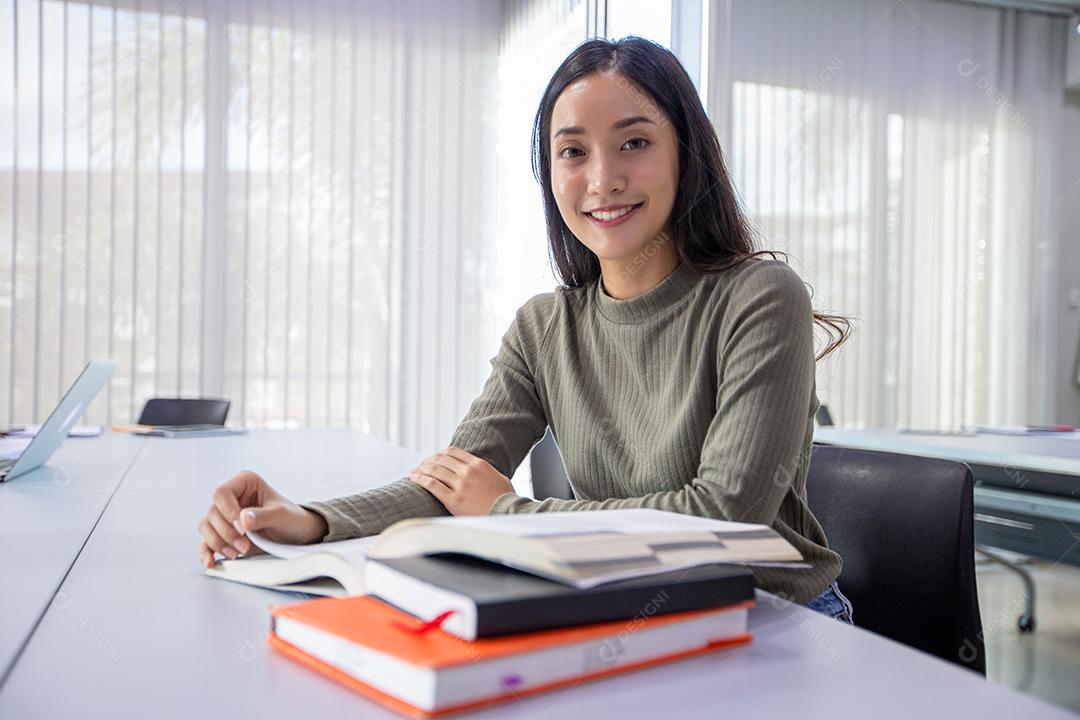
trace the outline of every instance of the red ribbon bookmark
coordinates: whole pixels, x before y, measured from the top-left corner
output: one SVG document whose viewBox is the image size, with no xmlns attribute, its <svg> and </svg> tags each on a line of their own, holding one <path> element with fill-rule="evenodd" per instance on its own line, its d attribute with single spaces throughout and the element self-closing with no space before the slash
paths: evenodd
<svg viewBox="0 0 1080 720">
<path fill-rule="evenodd" d="M 441 613 L 431 620 L 416 626 L 397 621 L 393 621 L 393 625 L 402 631 L 417 635 L 422 635 L 427 633 L 434 629 L 439 628 L 449 617 L 458 611 L 451 609 Z"/>
</svg>

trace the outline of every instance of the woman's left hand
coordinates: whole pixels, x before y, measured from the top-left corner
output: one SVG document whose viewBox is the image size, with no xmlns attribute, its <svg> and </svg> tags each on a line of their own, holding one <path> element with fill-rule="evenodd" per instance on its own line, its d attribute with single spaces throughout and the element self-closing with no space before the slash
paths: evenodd
<svg viewBox="0 0 1080 720">
<path fill-rule="evenodd" d="M 425 488 L 441 502 L 452 515 L 481 515 L 488 514 L 495 500 L 503 494 L 515 491 L 509 480 L 485 460 L 452 446 L 423 460 L 408 476 L 411 481 Z"/>
</svg>

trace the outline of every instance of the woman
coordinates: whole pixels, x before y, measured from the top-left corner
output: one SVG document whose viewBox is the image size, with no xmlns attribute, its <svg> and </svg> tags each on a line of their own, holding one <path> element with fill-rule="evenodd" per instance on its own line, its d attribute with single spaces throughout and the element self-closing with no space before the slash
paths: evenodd
<svg viewBox="0 0 1080 720">
<path fill-rule="evenodd" d="M 686 71 L 670 51 L 638 37 L 620 41 L 592 40 L 575 49 L 552 77 L 536 116 L 533 135 L 533 170 L 542 187 L 551 254 L 564 286 L 527 301 L 504 336 L 484 389 L 454 433 L 450 446 L 424 460 L 405 478 L 384 487 L 331 501 L 295 504 L 273 491 L 258 475 L 244 471 L 214 491 L 214 503 L 200 524 L 202 561 L 209 566 L 216 551 L 230 558 L 253 549 L 243 533 L 256 528 L 279 542 L 308 543 L 376 534 L 398 520 L 415 516 L 513 513 L 643 507 L 772 526 L 800 551 L 812 569 L 756 568 L 760 587 L 849 622 L 852 608 L 834 583 L 842 565 L 806 504 L 804 488 L 817 403 L 814 387 L 814 320 L 840 335 L 825 350 L 830 351 L 846 337 L 842 318 L 814 315 L 806 287 L 787 264 L 754 252 L 750 229 L 738 207 L 715 134 Z M 537 501 L 516 496 L 508 478 L 550 425 L 560 447 L 577 500 Z"/>
</svg>

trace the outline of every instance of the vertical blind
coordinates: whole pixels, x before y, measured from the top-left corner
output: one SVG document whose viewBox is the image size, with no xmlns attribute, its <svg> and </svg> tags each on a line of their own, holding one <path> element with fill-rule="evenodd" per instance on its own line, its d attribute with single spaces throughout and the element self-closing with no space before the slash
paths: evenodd
<svg viewBox="0 0 1080 720">
<path fill-rule="evenodd" d="M 551 72 L 601 15 L 618 21 L 619 4 L 561 0 L 380 3 L 176 0 L 8 0 L 0 17 L 0 237 L 9 245 L 0 255 L 0 392 L 5 422 L 39 421 L 88 358 L 112 357 L 121 363 L 114 380 L 88 413 L 90 422 L 126 422 L 153 395 L 222 395 L 234 400 L 234 420 L 261 426 L 354 426 L 420 450 L 444 442 L 482 384 L 499 337 L 524 299 L 553 287 L 538 192 L 530 173 L 528 147 L 532 116 Z M 1041 420 L 1050 390 L 1051 258 L 1062 80 L 1063 22 L 1047 16 L 941 2 L 730 0 L 712 4 L 722 41 L 709 48 L 710 106 L 742 197 L 769 247 L 785 250 L 814 289 L 816 306 L 855 317 L 857 333 L 841 353 L 819 366 L 819 393 L 845 425 L 900 425 L 932 428 Z"/>
<path fill-rule="evenodd" d="M 39 422 L 88 358 L 111 357 L 120 363 L 111 385 L 88 413 L 89 422 L 131 422 L 146 398 L 156 395 L 222 395 L 234 401 L 232 420 L 264 426 L 349 426 L 419 449 L 444 443 L 482 384 L 493 349 L 485 341 L 495 296 L 488 286 L 495 235 L 495 94 L 502 6 L 497 1 L 358 3 L 341 0 L 137 1 L 96 2 L 9 0 L 0 18 L 5 75 L 0 82 L 0 175 L 6 191 L 0 209 L 0 235 L 9 247 L 0 257 L 0 331 L 9 342 L 0 356 L 2 422 Z"/>
<path fill-rule="evenodd" d="M 1054 210 L 1062 194 L 1058 182 L 1065 40 L 1064 19 L 1012 10 L 934 1 L 842 0 L 808 3 L 791 0 L 722 1 L 710 72 L 723 79 L 712 109 L 741 197 L 761 233 L 761 246 L 783 250 L 814 290 L 815 307 L 851 316 L 856 324 L 853 338 L 835 356 L 819 364 L 817 393 L 843 425 L 951 429 L 979 424 L 1019 424 L 1048 421 L 1053 378 L 1053 245 L 1059 233 Z"/>
<path fill-rule="evenodd" d="M 500 272 L 496 282 L 496 321 L 492 327 L 500 334 L 511 323 L 515 310 L 536 293 L 549 292 L 558 284 L 550 262 L 540 190 L 532 173 L 530 149 L 534 117 L 546 86 L 566 55 L 590 36 L 638 34 L 669 46 L 671 38 L 672 10 L 670 3 L 639 0 L 505 0 L 498 71 L 498 185 L 496 258 Z"/>
<path fill-rule="evenodd" d="M 497 87 L 499 99 L 496 122 L 497 152 L 496 231 L 494 258 L 498 273 L 492 273 L 492 290 L 495 301 L 485 347 L 497 348 L 501 334 L 508 328 L 518 308 L 534 295 L 552 291 L 557 285 L 549 260 L 541 194 L 531 170 L 531 135 L 533 120 L 547 83 L 570 50 L 586 38 L 587 19 L 594 14 L 595 0 L 505 0 L 502 20 Z M 531 494 L 531 463 L 527 457 L 511 479 L 518 493 Z"/>
<path fill-rule="evenodd" d="M 511 0 L 505 3 L 498 70 L 498 167 L 496 260 L 500 271 L 496 282 L 497 332 L 505 331 L 518 308 L 533 295 L 553 290 L 557 283 L 550 264 L 540 189 L 532 173 L 531 146 L 534 116 L 549 80 L 568 53 L 586 38 L 586 22 L 592 2 L 559 0 Z"/>
</svg>

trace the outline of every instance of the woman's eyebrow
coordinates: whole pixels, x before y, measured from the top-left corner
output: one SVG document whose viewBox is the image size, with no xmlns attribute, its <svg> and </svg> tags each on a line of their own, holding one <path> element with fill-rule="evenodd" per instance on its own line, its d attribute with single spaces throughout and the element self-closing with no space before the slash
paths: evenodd
<svg viewBox="0 0 1080 720">
<path fill-rule="evenodd" d="M 632 116 L 618 121 L 612 125 L 611 129 L 614 130 L 622 129 L 631 125 L 643 122 L 653 124 L 657 124 L 653 120 L 645 116 Z M 553 139 L 557 138 L 562 135 L 577 134 L 585 134 L 584 128 L 578 126 L 562 127 L 554 134 Z"/>
</svg>

